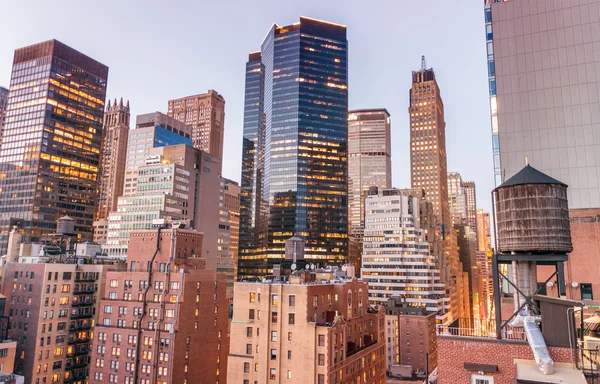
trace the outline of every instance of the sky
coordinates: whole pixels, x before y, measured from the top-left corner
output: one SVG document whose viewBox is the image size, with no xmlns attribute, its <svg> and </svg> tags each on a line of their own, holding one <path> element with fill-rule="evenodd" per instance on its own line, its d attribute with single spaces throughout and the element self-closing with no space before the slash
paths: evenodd
<svg viewBox="0 0 600 384">
<path fill-rule="evenodd" d="M 156 111 L 167 112 L 167 100 L 214 90 L 225 96 L 226 108 L 223 176 L 240 181 L 245 64 L 250 52 L 257 51 L 272 24 L 287 25 L 298 22 L 301 15 L 346 25 L 349 48 L 349 109 L 387 108 L 392 118 L 392 161 L 393 187 L 410 188 L 408 93 L 411 85 L 411 71 L 420 69 L 422 55 L 426 56 L 427 65 L 434 69 L 445 107 L 448 172 L 461 172 L 463 180 L 475 180 L 478 206 L 488 211 L 491 207 L 490 191 L 494 188 L 484 26 L 483 1 L 463 0 L 446 1 L 436 0 L 306 0 L 299 1 L 247 0 L 196 1 L 188 0 L 109 0 L 97 1 L 57 0 L 2 1 L 2 28 L 0 32 L 0 85 L 9 86 L 14 49 L 54 38 L 109 66 L 107 98 L 130 100 L 133 126 L 134 115 Z"/>
</svg>

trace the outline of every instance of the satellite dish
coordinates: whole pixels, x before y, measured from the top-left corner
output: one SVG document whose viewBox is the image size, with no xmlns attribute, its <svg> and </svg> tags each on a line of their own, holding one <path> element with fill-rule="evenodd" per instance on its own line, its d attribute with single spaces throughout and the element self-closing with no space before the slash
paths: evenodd
<svg viewBox="0 0 600 384">
<path fill-rule="evenodd" d="M 311 263 L 310 266 L 311 270 L 314 270 L 315 269 L 315 265 Z"/>
<path fill-rule="evenodd" d="M 296 267 L 296 263 L 292 263 L 291 268 L 291 270 L 296 270 L 297 266 Z"/>
<path fill-rule="evenodd" d="M 306 264 L 305 269 L 308 270 L 310 269 L 310 265 Z"/>
</svg>

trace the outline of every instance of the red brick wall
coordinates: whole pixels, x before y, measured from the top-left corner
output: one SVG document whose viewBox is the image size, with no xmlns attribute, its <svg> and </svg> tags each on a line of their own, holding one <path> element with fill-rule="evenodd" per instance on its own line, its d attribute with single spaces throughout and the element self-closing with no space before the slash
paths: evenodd
<svg viewBox="0 0 600 384">
<path fill-rule="evenodd" d="M 573 246 L 573 251 L 569 256 L 569 260 L 565 265 L 565 279 L 567 283 L 567 297 L 577 300 L 581 300 L 581 292 L 579 287 L 573 288 L 570 284 L 571 282 L 584 283 L 592 283 L 593 295 L 594 300 L 600 300 L 600 284 L 598 281 L 598 275 L 600 275 L 600 221 L 588 221 L 600 215 L 600 209 L 578 209 L 569 211 L 570 218 L 575 219 L 571 224 L 571 231 Z M 538 267 L 538 281 L 542 282 L 554 272 L 554 267 Z M 557 296 L 556 286 L 548 289 L 548 296 Z M 581 220 L 581 218 L 587 218 L 587 220 Z"/>
<path fill-rule="evenodd" d="M 438 372 L 439 384 L 470 383 L 470 376 L 478 372 L 464 370 L 464 363 L 498 365 L 498 372 L 491 374 L 486 374 L 494 377 L 494 384 L 512 384 L 512 380 L 516 377 L 516 367 L 513 359 L 524 359 L 533 360 L 533 352 L 527 343 L 499 342 L 494 339 L 458 338 L 438 336 Z M 571 350 L 567 348 L 553 348 L 549 348 L 552 359 L 556 362 L 571 362 Z"/>
</svg>

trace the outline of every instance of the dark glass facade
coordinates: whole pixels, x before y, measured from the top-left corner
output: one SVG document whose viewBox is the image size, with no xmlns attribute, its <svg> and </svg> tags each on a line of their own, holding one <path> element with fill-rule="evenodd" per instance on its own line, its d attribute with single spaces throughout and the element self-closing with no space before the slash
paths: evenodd
<svg viewBox="0 0 600 384">
<path fill-rule="evenodd" d="M 239 276 L 263 276 L 272 272 L 272 267 L 284 256 L 285 240 L 295 235 L 306 240 L 305 257 L 317 263 L 341 263 L 347 261 L 347 127 L 348 95 L 346 27 L 303 17 L 299 23 L 284 27 L 274 25 L 263 42 L 260 53 L 251 54 L 246 69 L 246 88 L 241 196 Z"/>
<path fill-rule="evenodd" d="M 55 40 L 51 40 L 15 51 L 0 157 L 0 217 L 22 220 L 23 233 L 33 241 L 38 241 L 43 234 L 55 231 L 57 218 L 67 215 L 76 220 L 75 230 L 81 238 L 91 238 L 97 186 L 103 116 L 108 70 L 104 65 Z M 6 250 L 7 228 L 0 228 L 0 255 Z"/>
</svg>

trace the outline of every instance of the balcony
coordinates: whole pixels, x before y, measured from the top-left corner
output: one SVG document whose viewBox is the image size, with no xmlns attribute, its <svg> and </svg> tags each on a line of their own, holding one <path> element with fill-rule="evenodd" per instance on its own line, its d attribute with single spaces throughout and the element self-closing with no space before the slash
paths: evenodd
<svg viewBox="0 0 600 384">
<path fill-rule="evenodd" d="M 461 337 L 484 338 L 497 338 L 495 322 L 478 319 L 468 318 L 459 318 L 448 324 L 438 324 L 436 333 L 438 337 Z M 511 340 L 526 341 L 525 333 L 523 327 L 517 328 L 506 325 L 501 331 L 502 339 Z"/>
</svg>

